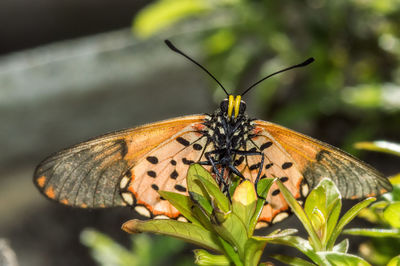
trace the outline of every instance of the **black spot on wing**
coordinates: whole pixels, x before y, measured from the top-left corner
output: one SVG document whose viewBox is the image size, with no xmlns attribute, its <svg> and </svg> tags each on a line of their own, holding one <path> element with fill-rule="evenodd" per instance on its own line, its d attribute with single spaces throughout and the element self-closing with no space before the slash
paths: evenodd
<svg viewBox="0 0 400 266">
<path fill-rule="evenodd" d="M 187 158 L 183 158 L 182 160 L 183 164 L 188 165 L 190 165 L 194 163 L 194 161 L 192 160 L 188 160 Z"/>
<path fill-rule="evenodd" d="M 272 194 L 271 192 L 272 196 L 275 196 L 279 194 L 281 192 L 279 191 L 281 190 L 277 189 L 273 191 L 272 190 Z"/>
<path fill-rule="evenodd" d="M 243 163 L 243 162 L 245 158 L 244 156 L 240 156 L 237 160 L 234 161 L 234 166 L 238 166 Z"/>
<path fill-rule="evenodd" d="M 152 164 L 157 164 L 158 162 L 158 158 L 154 156 L 150 156 L 146 157 L 146 160 Z"/>
<path fill-rule="evenodd" d="M 173 187 L 178 191 L 182 192 L 186 192 L 186 188 L 184 186 L 177 184 Z"/>
<path fill-rule="evenodd" d="M 265 165 L 265 169 L 268 169 L 273 166 L 273 163 L 270 163 Z"/>
<path fill-rule="evenodd" d="M 182 137 L 178 137 L 177 136 L 176 141 L 186 147 L 190 145 L 190 142 Z"/>
<path fill-rule="evenodd" d="M 150 170 L 146 172 L 148 173 L 147 174 L 149 177 L 156 178 L 156 173 L 154 171 Z"/>
<path fill-rule="evenodd" d="M 255 147 L 253 147 L 247 151 L 250 153 L 252 153 L 257 152 L 257 148 Z"/>
<path fill-rule="evenodd" d="M 178 175 L 179 176 L 177 171 L 175 170 L 170 174 L 170 178 L 175 179 L 177 179 Z"/>
<path fill-rule="evenodd" d="M 289 168 L 294 164 L 290 162 L 286 162 L 282 164 L 282 169 L 287 169 Z"/>
<path fill-rule="evenodd" d="M 282 183 L 287 182 L 289 180 L 288 177 L 283 177 L 279 178 Z"/>
<path fill-rule="evenodd" d="M 261 164 L 260 162 L 255 164 L 254 164 L 249 167 L 249 170 L 255 170 L 259 168 Z"/>
<path fill-rule="evenodd" d="M 269 141 L 264 143 L 260 146 L 260 149 L 261 151 L 265 149 L 270 147 L 271 145 L 272 147 L 272 143 L 273 142 Z"/>
<path fill-rule="evenodd" d="M 203 147 L 201 147 L 203 146 L 197 143 L 196 143 L 194 144 L 193 145 L 193 149 L 199 151 L 197 150 L 202 150 Z"/>
</svg>

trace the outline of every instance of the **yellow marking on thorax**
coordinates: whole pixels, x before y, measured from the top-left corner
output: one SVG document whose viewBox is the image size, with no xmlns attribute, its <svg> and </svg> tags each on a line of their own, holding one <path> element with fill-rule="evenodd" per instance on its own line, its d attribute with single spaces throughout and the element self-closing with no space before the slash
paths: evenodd
<svg viewBox="0 0 400 266">
<path fill-rule="evenodd" d="M 229 95 L 228 111 L 228 118 L 231 118 L 234 106 L 234 97 L 233 95 Z"/>
<path fill-rule="evenodd" d="M 228 118 L 231 119 L 233 114 L 233 119 L 235 119 L 238 117 L 240 104 L 241 102 L 241 96 L 239 95 L 235 97 L 236 96 L 230 95 L 229 94 L 228 111 Z"/>
<path fill-rule="evenodd" d="M 234 106 L 235 115 L 234 118 L 237 118 L 239 113 L 239 109 L 241 101 L 241 97 L 239 94 L 237 97 L 236 95 Z"/>
</svg>

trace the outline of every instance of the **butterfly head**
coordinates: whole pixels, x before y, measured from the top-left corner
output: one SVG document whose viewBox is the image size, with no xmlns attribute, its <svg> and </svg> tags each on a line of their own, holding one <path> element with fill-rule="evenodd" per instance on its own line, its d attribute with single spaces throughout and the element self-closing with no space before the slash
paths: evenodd
<svg viewBox="0 0 400 266">
<path fill-rule="evenodd" d="M 233 96 L 234 95 L 229 95 L 229 97 L 223 100 L 220 105 L 220 108 L 223 114 L 227 116 L 229 120 L 233 121 L 234 120 L 240 115 L 244 114 L 244 113 L 246 109 L 246 104 L 245 102 L 241 100 L 241 95 Z"/>
</svg>

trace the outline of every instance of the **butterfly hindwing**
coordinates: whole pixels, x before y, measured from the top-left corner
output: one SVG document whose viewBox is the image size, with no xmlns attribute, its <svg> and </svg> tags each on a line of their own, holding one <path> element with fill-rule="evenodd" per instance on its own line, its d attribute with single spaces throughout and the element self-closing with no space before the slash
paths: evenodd
<svg viewBox="0 0 400 266">
<path fill-rule="evenodd" d="M 105 135 L 80 144 L 55 154 L 44 160 L 36 169 L 34 176 L 34 182 L 42 193 L 51 199 L 67 205 L 80 207 L 97 208 L 127 205 L 125 201 L 120 194 L 120 186 L 124 176 L 129 175 L 129 170 L 133 167 L 145 156 L 181 131 L 191 126 L 196 125 L 203 121 L 204 117 L 195 115 L 177 118 Z"/>
<path fill-rule="evenodd" d="M 252 155 L 237 159 L 236 162 L 241 162 L 237 167 L 243 174 L 247 178 L 251 177 L 252 182 L 256 182 L 256 178 L 259 174 L 260 168 L 262 166 L 260 178 L 279 178 L 281 181 L 297 199 L 302 198 L 301 187 L 303 180 L 303 176 L 297 167 L 296 163 L 293 159 L 273 137 L 269 135 L 267 131 L 256 129 L 251 133 L 254 133 L 254 137 L 249 138 L 243 150 L 261 153 L 261 155 Z M 280 192 L 277 185 L 273 183 L 266 198 L 266 202 L 259 219 L 260 225 L 265 225 L 279 221 L 287 217 L 287 212 L 289 207 L 283 196 Z M 265 158 L 261 166 L 261 156 Z"/>
<path fill-rule="evenodd" d="M 186 175 L 189 167 L 192 163 L 200 161 L 206 147 L 207 139 L 195 129 L 202 125 L 190 125 L 160 145 L 138 161 L 131 170 L 132 176 L 131 180 L 126 188 L 126 192 L 131 192 L 137 203 L 147 209 L 149 214 L 154 215 L 161 215 L 173 218 L 178 217 L 179 213 L 169 202 L 160 197 L 158 190 L 169 191 L 182 194 L 187 195 Z"/>
</svg>

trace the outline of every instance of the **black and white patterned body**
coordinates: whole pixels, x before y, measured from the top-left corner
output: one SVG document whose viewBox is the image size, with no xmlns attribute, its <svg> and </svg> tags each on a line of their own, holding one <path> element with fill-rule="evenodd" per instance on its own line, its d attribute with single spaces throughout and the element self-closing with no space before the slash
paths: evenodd
<svg viewBox="0 0 400 266">
<path fill-rule="evenodd" d="M 248 156 L 258 156 L 259 160 L 258 168 L 260 170 L 255 182 L 259 180 L 264 161 L 263 154 L 260 150 L 255 147 L 248 151 L 246 144 L 255 136 L 252 132 L 254 127 L 250 121 L 254 121 L 248 117 L 245 112 L 246 106 L 242 100 L 237 117 L 229 117 L 227 110 L 228 106 L 228 100 L 226 99 L 221 104 L 220 108 L 215 111 L 214 114 L 207 116 L 206 121 L 202 124 L 207 128 L 201 132 L 207 139 L 206 147 L 211 144 L 213 149 L 204 152 L 204 161 L 198 162 L 203 165 L 209 165 L 217 180 L 224 192 L 228 193 L 228 189 L 230 184 L 230 178 L 231 174 L 235 174 L 241 178 L 246 179 L 237 167 L 239 165 L 243 163 L 244 159 Z"/>
</svg>

